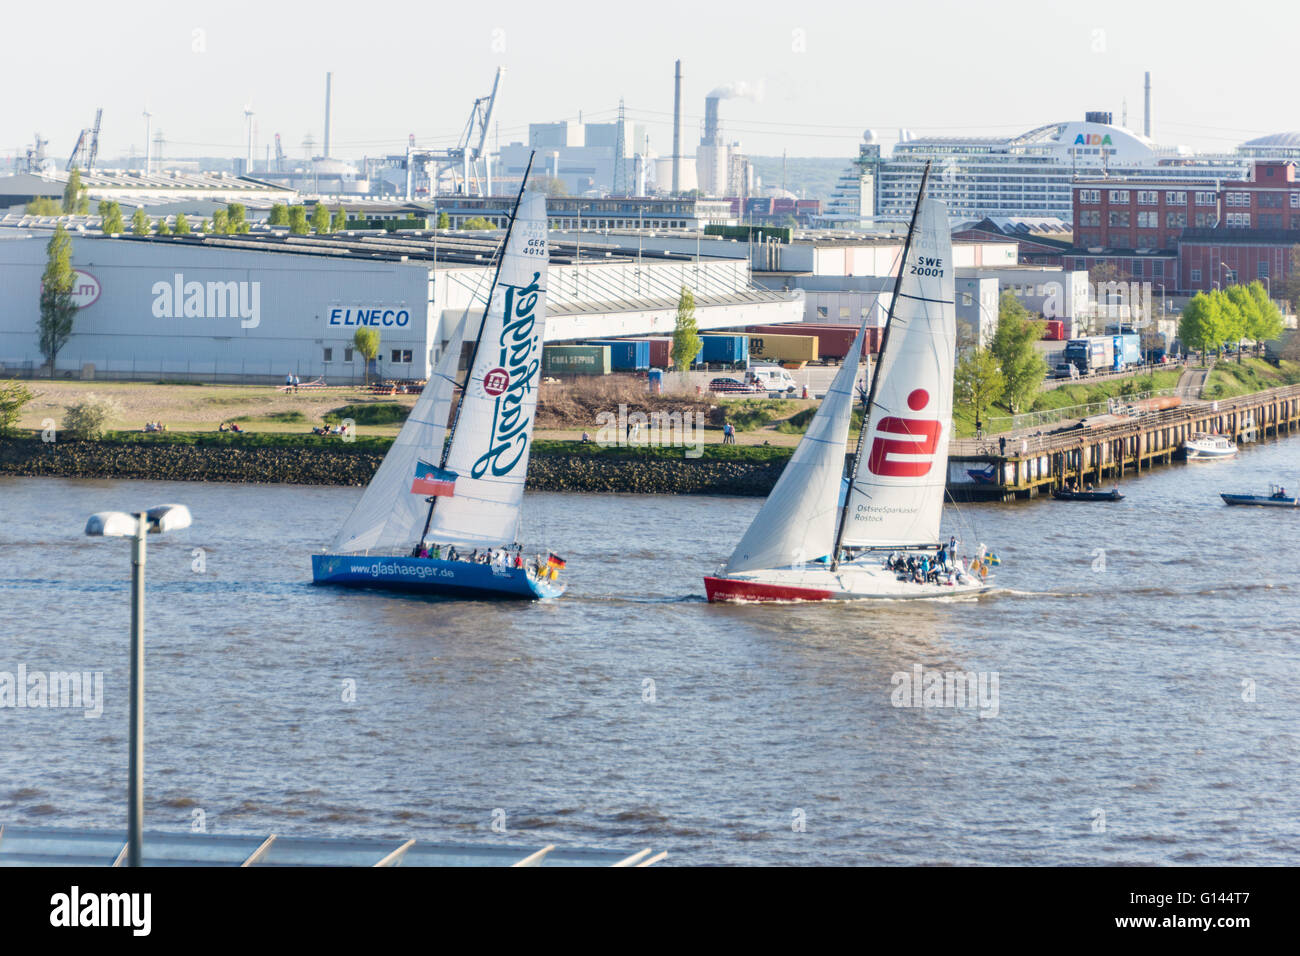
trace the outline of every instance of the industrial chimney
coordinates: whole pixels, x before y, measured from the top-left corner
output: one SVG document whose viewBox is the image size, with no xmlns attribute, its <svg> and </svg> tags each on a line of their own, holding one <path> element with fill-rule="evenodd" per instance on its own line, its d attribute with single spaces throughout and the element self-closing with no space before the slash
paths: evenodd
<svg viewBox="0 0 1300 956">
<path fill-rule="evenodd" d="M 715 95 L 706 96 L 705 107 L 705 114 L 703 136 L 701 144 L 711 146 L 718 145 L 719 129 L 719 121 L 718 117 L 719 107 L 719 97 Z"/>
<path fill-rule="evenodd" d="M 327 71 L 326 78 L 325 111 L 324 128 L 324 139 L 323 156 L 328 159 L 330 155 L 331 99 L 332 73 Z"/>
<path fill-rule="evenodd" d="M 1145 74 L 1144 99 L 1144 114 L 1143 131 L 1145 137 L 1151 137 L 1151 74 L 1148 70 Z"/>
<path fill-rule="evenodd" d="M 681 152 L 680 135 L 681 113 L 681 85 L 682 79 L 681 60 L 677 59 L 675 69 L 675 79 L 673 129 L 672 164 L 672 194 L 676 197 L 680 192 L 680 162 Z"/>
</svg>

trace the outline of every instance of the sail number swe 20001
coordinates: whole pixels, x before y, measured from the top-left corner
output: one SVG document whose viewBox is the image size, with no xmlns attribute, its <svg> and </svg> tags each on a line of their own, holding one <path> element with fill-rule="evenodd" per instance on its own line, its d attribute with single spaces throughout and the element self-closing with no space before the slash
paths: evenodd
<svg viewBox="0 0 1300 956">
<path fill-rule="evenodd" d="M 919 257 L 911 266 L 909 274 L 928 277 L 942 277 L 944 274 L 943 259 L 934 257 Z"/>
</svg>

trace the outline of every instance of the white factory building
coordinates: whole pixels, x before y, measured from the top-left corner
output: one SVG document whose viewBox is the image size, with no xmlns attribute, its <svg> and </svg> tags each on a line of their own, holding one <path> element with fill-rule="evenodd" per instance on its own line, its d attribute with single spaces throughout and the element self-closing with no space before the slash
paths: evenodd
<svg viewBox="0 0 1300 956">
<path fill-rule="evenodd" d="M 58 377 L 274 382 L 288 374 L 335 383 L 360 382 L 366 370 L 351 341 L 362 324 L 379 330 L 381 338 L 376 373 L 386 378 L 424 379 L 465 311 L 476 322 L 490 281 L 489 265 L 501 236 L 442 233 L 345 233 L 318 237 L 263 233 L 238 236 L 106 237 L 88 231 L 72 234 L 72 256 L 80 308 L 71 339 L 57 357 Z M 679 291 L 684 284 L 694 292 L 698 327 L 712 329 L 797 321 L 803 308 L 796 295 L 754 286 L 747 260 L 702 259 L 665 253 L 629 255 L 583 242 L 581 249 L 553 241 L 546 342 L 673 331 Z M 39 291 L 50 227 L 0 230 L 0 376 L 32 374 L 44 363 L 38 345 Z"/>
</svg>

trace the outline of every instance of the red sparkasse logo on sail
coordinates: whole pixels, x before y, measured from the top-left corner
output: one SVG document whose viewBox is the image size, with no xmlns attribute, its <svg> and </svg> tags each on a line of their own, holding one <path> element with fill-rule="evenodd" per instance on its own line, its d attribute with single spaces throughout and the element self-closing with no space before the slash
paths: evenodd
<svg viewBox="0 0 1300 956">
<path fill-rule="evenodd" d="M 488 371 L 484 376 L 483 383 L 483 390 L 490 396 L 496 397 L 505 392 L 509 386 L 510 378 L 509 373 L 501 366 Z"/>
<path fill-rule="evenodd" d="M 942 423 L 935 419 L 917 419 L 888 416 L 878 421 L 868 460 L 868 468 L 872 474 L 891 477 L 920 477 L 928 474 L 933 465 L 933 458 L 942 430 Z M 908 394 L 908 407 L 915 412 L 923 411 L 930 402 L 930 394 L 924 389 L 917 389 Z"/>
</svg>

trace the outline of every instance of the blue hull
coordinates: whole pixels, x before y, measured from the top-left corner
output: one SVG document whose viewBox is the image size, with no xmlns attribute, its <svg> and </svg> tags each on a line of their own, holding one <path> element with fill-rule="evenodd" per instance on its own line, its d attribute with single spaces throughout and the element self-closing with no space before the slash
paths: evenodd
<svg viewBox="0 0 1300 956">
<path fill-rule="evenodd" d="M 312 556 L 313 583 L 350 587 L 382 589 L 460 598 L 533 600 L 561 596 L 566 586 L 550 580 L 538 580 L 529 569 L 503 568 L 488 565 L 410 557 L 316 554 Z"/>
<path fill-rule="evenodd" d="M 1256 495 L 1221 493 L 1222 499 L 1229 505 L 1243 505 L 1293 508 L 1297 507 L 1297 499 L 1289 496 L 1279 497 Z"/>
</svg>

